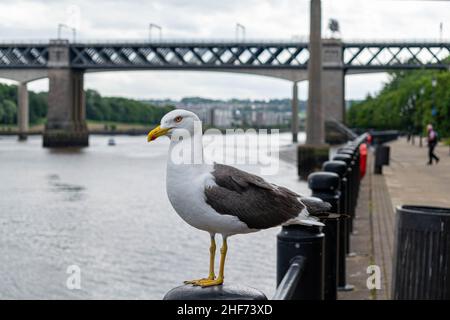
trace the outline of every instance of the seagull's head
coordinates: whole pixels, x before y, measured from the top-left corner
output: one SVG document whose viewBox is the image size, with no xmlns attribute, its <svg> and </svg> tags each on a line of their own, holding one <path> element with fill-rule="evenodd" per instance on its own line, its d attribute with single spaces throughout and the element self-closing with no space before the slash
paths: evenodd
<svg viewBox="0 0 450 320">
<path fill-rule="evenodd" d="M 147 141 L 150 142 L 161 136 L 168 136 L 169 138 L 178 131 L 187 132 L 191 135 L 193 135 L 196 121 L 201 122 L 197 115 L 192 112 L 185 110 L 181 109 L 177 109 L 170 112 L 163 116 L 161 120 L 160 125 L 155 128 L 148 133 Z"/>
</svg>

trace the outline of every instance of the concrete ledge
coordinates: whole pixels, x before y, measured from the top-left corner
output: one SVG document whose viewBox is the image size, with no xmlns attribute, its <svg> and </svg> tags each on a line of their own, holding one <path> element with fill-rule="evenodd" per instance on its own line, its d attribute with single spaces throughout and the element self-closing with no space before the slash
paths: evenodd
<svg viewBox="0 0 450 320">
<path fill-rule="evenodd" d="M 43 147 L 53 148 L 70 147 L 87 147 L 89 144 L 89 136 L 88 131 L 73 131 L 51 130 L 46 130 L 43 135 Z"/>
<path fill-rule="evenodd" d="M 309 174 L 316 171 L 320 171 L 324 162 L 329 160 L 329 145 L 298 145 L 297 156 L 298 174 L 301 179 L 306 180 Z"/>
</svg>

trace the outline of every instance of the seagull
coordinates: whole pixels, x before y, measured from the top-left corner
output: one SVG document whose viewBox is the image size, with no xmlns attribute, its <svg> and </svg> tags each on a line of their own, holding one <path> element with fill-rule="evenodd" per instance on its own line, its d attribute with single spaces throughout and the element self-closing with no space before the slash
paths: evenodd
<svg viewBox="0 0 450 320">
<path fill-rule="evenodd" d="M 198 229 L 208 232 L 210 236 L 210 249 L 209 272 L 208 277 L 184 282 L 195 286 L 208 287 L 223 284 L 225 261 L 227 250 L 227 238 L 233 235 L 250 233 L 286 224 L 301 224 L 309 226 L 324 226 L 314 215 L 327 212 L 331 207 L 328 203 L 314 197 L 304 197 L 286 188 L 268 182 L 258 176 L 227 165 L 216 163 L 211 164 L 204 161 L 203 156 L 201 121 L 194 113 L 186 110 L 176 109 L 163 116 L 159 125 L 148 133 L 147 140 L 150 142 L 162 136 L 170 137 L 169 157 L 167 162 L 166 181 L 167 195 L 172 206 L 179 216 L 188 224 Z M 219 274 L 216 278 L 214 266 L 216 248 L 215 235 L 220 233 L 222 237 L 222 246 L 220 250 Z M 188 161 L 180 162 L 177 156 L 181 150 L 188 154 Z"/>
</svg>

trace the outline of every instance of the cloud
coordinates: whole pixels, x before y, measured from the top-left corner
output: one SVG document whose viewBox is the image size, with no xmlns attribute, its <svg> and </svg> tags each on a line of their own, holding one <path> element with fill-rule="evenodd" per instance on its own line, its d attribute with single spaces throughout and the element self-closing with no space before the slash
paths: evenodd
<svg viewBox="0 0 450 320">
<path fill-rule="evenodd" d="M 168 98 L 179 99 L 186 96 L 199 96 L 226 99 L 232 97 L 243 98 L 254 97 L 256 92 L 260 91 L 267 92 L 271 92 L 271 95 L 265 97 L 285 97 L 290 95 L 290 86 L 288 81 L 258 76 L 238 74 L 233 74 L 218 72 L 196 72 L 174 71 L 135 71 L 133 72 L 115 72 L 114 75 L 118 76 L 112 81 L 108 72 L 87 74 L 85 78 L 85 86 L 99 91 L 106 95 L 148 98 Z"/>
</svg>

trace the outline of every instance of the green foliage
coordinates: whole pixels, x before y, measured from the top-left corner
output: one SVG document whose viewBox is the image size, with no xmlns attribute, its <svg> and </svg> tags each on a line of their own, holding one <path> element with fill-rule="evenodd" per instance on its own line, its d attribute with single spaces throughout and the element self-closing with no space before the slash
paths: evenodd
<svg viewBox="0 0 450 320">
<path fill-rule="evenodd" d="M 103 97 L 97 92 L 93 90 L 86 90 L 86 115 L 88 120 L 121 122 L 126 123 L 146 124 L 148 125 L 158 123 L 163 115 L 174 108 L 171 106 L 167 106 L 159 107 L 135 100 L 123 98 L 107 97 Z M 16 125 L 17 121 L 17 86 L 0 84 L 0 124 Z M 36 124 L 42 122 L 47 113 L 47 93 L 36 93 L 29 90 L 29 108 L 30 124 Z"/>
<path fill-rule="evenodd" d="M 413 131 L 417 133 L 423 133 L 427 124 L 432 123 L 441 136 L 450 136 L 450 73 L 445 71 L 425 70 L 416 70 L 412 71 L 404 71 L 394 72 L 390 74 L 390 78 L 378 95 L 373 98 L 369 96 L 363 101 L 352 105 L 347 112 L 347 124 L 352 127 L 370 129 L 393 129 L 409 131 Z M 436 88 L 431 85 L 434 78 L 437 82 Z"/>
<path fill-rule="evenodd" d="M 450 138 L 447 138 L 443 140 L 444 145 L 450 146 Z"/>
<path fill-rule="evenodd" d="M 446 71 L 422 70 L 416 70 L 414 71 L 404 71 L 394 72 L 390 74 L 390 79 L 377 96 L 373 98 L 369 96 L 363 101 L 352 105 L 347 112 L 347 122 L 349 126 L 368 129 L 393 129 L 413 131 L 417 133 L 424 131 L 428 123 L 432 123 L 441 136 L 450 136 L 450 73 Z M 436 87 L 431 86 L 433 78 L 437 81 Z M 436 112 L 433 112 L 433 105 Z"/>
<path fill-rule="evenodd" d="M 17 90 L 15 90 L 10 86 L 0 84 L 0 124 L 9 124 L 16 123 L 16 119 L 17 115 L 16 110 L 16 105 L 15 103 L 17 94 Z"/>
<path fill-rule="evenodd" d="M 29 92 L 29 120 L 31 124 L 35 124 L 41 122 L 45 119 L 47 112 L 47 93 L 45 92 L 37 93 L 30 91 Z"/>
<path fill-rule="evenodd" d="M 3 111 L 2 113 L 3 115 L 3 122 L 9 124 L 14 122 L 16 118 L 17 114 L 16 113 L 16 106 L 14 102 L 8 99 L 6 99 L 2 102 L 1 107 Z"/>
<path fill-rule="evenodd" d="M 86 90 L 86 115 L 88 120 L 121 122 L 125 123 L 148 124 L 154 124 L 160 121 L 163 115 L 174 109 L 172 106 L 168 106 L 158 107 L 135 100 L 117 97 L 103 97 L 97 92 L 93 90 Z"/>
<path fill-rule="evenodd" d="M 17 124 L 17 86 L 11 85 L 0 84 L 0 124 L 6 124 L 13 125 Z M 29 120 L 31 124 L 35 124 L 40 122 L 46 116 L 47 110 L 47 93 L 37 93 L 30 91 L 29 94 Z"/>
</svg>

